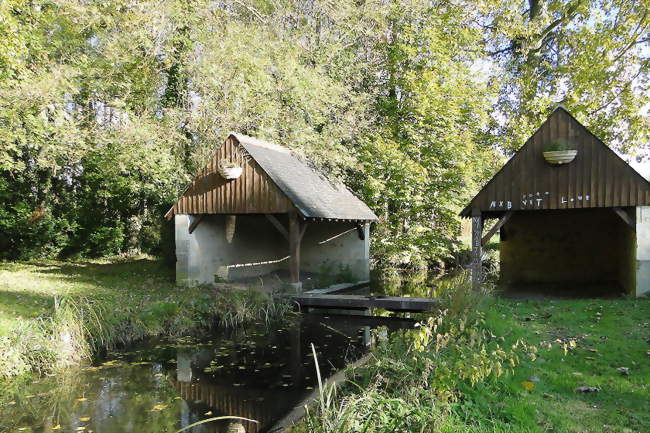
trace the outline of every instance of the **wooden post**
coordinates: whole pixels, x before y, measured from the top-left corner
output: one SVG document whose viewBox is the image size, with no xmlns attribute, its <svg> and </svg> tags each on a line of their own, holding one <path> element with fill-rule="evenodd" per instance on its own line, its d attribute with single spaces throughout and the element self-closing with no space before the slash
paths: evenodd
<svg viewBox="0 0 650 433">
<path fill-rule="evenodd" d="M 482 241 L 483 221 L 480 209 L 472 209 L 472 260 L 471 264 L 472 286 L 474 290 L 479 290 L 482 282 Z"/>
<path fill-rule="evenodd" d="M 301 232 L 300 221 L 297 213 L 291 212 L 289 215 L 289 230 L 290 276 L 291 283 L 298 285 L 300 282 L 300 254 Z"/>
</svg>

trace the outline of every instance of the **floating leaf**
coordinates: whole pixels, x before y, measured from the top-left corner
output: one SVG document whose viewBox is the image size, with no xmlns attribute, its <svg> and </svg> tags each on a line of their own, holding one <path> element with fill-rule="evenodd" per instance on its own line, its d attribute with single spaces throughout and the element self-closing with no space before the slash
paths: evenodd
<svg viewBox="0 0 650 433">
<path fill-rule="evenodd" d="M 81 397 L 76 399 L 78 402 L 83 402 L 88 400 L 88 399 L 84 397 Z"/>
<path fill-rule="evenodd" d="M 79 420 L 83 422 L 86 422 L 90 420 L 91 418 L 87 416 L 83 416 L 85 417 L 80 417 Z"/>
<path fill-rule="evenodd" d="M 60 424 L 56 424 L 58 425 L 52 427 L 52 430 L 60 430 L 62 428 Z"/>
<path fill-rule="evenodd" d="M 168 406 L 164 404 L 157 404 L 152 407 L 151 411 L 160 411 L 166 408 Z"/>
<path fill-rule="evenodd" d="M 211 411 L 209 411 L 203 414 L 206 416 L 209 416 L 213 414 L 213 412 Z"/>
</svg>

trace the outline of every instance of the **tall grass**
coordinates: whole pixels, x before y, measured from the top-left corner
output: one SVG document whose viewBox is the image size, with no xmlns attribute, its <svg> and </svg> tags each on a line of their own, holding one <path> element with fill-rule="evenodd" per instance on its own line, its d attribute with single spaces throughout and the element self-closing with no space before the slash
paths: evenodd
<svg viewBox="0 0 650 433">
<path fill-rule="evenodd" d="M 375 348 L 370 362 L 351 373 L 353 378 L 335 399 L 329 390 L 321 393 L 319 407 L 309 412 L 303 427 L 296 429 L 319 433 L 365 432 L 370 433 L 403 431 L 414 432 L 433 432 L 443 428 L 453 404 L 463 399 L 463 391 L 469 387 L 496 380 L 519 362 L 520 357 L 533 350 L 521 342 L 504 348 L 501 341 L 493 336 L 485 324 L 483 309 L 490 301 L 489 294 L 472 291 L 470 277 L 462 274 L 437 286 L 436 291 L 441 300 L 441 310 L 428 317 L 424 317 L 415 329 L 392 334 L 388 340 Z"/>
<path fill-rule="evenodd" d="M 40 374 L 90 359 L 97 353 L 150 336 L 165 335 L 177 336 L 203 332 L 216 326 L 235 327 L 254 321 L 269 323 L 284 316 L 292 307 L 285 301 L 268 297 L 256 291 L 215 291 L 205 288 L 187 289 L 157 301 L 144 298 L 132 303 L 120 303 L 113 299 L 101 299 L 78 296 L 56 297 L 53 312 L 49 317 L 21 321 L 7 336 L 0 336 L 0 379 L 15 376 L 32 371 Z"/>
</svg>

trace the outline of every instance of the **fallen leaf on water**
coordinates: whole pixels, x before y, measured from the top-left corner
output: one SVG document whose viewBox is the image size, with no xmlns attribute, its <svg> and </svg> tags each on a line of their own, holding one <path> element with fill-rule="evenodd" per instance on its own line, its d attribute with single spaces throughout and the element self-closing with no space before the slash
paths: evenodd
<svg viewBox="0 0 650 433">
<path fill-rule="evenodd" d="M 154 377 L 161 377 L 164 375 L 161 373 L 158 373 L 154 374 Z"/>
<path fill-rule="evenodd" d="M 209 416 L 213 414 L 213 412 L 211 411 L 209 411 L 203 414 L 206 416 Z"/>
<path fill-rule="evenodd" d="M 52 427 L 52 430 L 59 430 L 61 429 L 61 425 L 60 424 L 56 424 L 58 425 Z"/>
<path fill-rule="evenodd" d="M 89 421 L 91 418 L 87 416 L 83 417 L 80 417 L 79 420 L 83 422 Z"/>
<path fill-rule="evenodd" d="M 160 411 L 166 408 L 168 406 L 164 404 L 157 404 L 156 406 L 155 404 L 151 410 L 152 411 Z"/>
<path fill-rule="evenodd" d="M 84 397 L 79 397 L 81 398 L 77 398 L 76 401 L 80 402 L 87 401 L 88 399 Z"/>
<path fill-rule="evenodd" d="M 81 427 L 78 427 L 77 426 L 76 431 L 84 431 L 85 429 L 85 427 L 83 426 L 79 426 Z"/>
<path fill-rule="evenodd" d="M 522 386 L 526 389 L 530 391 L 534 389 L 534 383 L 529 381 L 523 381 L 522 384 Z"/>
</svg>

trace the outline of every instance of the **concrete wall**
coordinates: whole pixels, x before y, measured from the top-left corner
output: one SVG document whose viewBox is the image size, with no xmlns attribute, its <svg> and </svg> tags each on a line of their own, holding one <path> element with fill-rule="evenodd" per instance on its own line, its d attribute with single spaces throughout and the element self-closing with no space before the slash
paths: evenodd
<svg viewBox="0 0 650 433">
<path fill-rule="evenodd" d="M 640 206 L 636 208 L 636 270 L 635 274 L 636 280 L 636 296 L 639 296 L 650 293 L 650 206 Z"/>
<path fill-rule="evenodd" d="M 265 275 L 275 271 L 283 271 L 287 274 L 289 269 L 288 253 L 288 242 L 263 215 L 241 215 L 236 217 L 234 235 L 229 243 L 227 236 L 227 217 L 223 215 L 206 215 L 191 235 L 188 229 L 194 217 L 186 215 L 175 215 L 176 257 L 176 278 L 179 285 L 190 286 L 200 284 L 211 284 L 215 282 L 215 275 L 224 280 L 234 280 Z M 337 272 L 347 267 L 351 271 L 353 282 L 369 279 L 369 226 L 365 226 L 365 240 L 361 240 L 354 225 L 350 223 L 318 222 L 310 222 L 306 230 L 301 247 L 301 272 L 317 274 L 322 271 Z M 287 216 L 278 216 L 279 222 L 288 228 Z"/>
<path fill-rule="evenodd" d="M 364 225 L 364 240 L 360 239 L 355 225 L 351 223 L 329 222 L 309 223 L 304 236 L 301 248 L 301 270 L 313 273 L 339 271 L 348 268 L 354 280 L 349 282 L 369 280 L 369 246 L 370 242 L 369 225 Z"/>
<path fill-rule="evenodd" d="M 263 275 L 282 268 L 288 254 L 287 242 L 268 221 L 264 216 L 250 215 L 236 217 L 234 235 L 230 243 L 226 237 L 227 216 L 221 215 L 206 215 L 191 235 L 188 230 L 192 217 L 186 215 L 175 215 L 176 251 L 176 282 L 181 285 L 211 284 L 215 282 L 215 274 L 221 279 L 232 280 Z"/>
<path fill-rule="evenodd" d="M 527 212 L 516 212 L 504 227 L 500 247 L 501 273 L 500 282 L 502 286 L 513 287 L 525 285 L 548 284 L 565 285 L 568 290 L 581 285 L 599 287 L 609 285 L 615 290 L 631 289 L 632 281 L 631 272 L 631 259 L 634 253 L 634 236 L 632 230 L 610 209 L 564 210 Z"/>
</svg>

